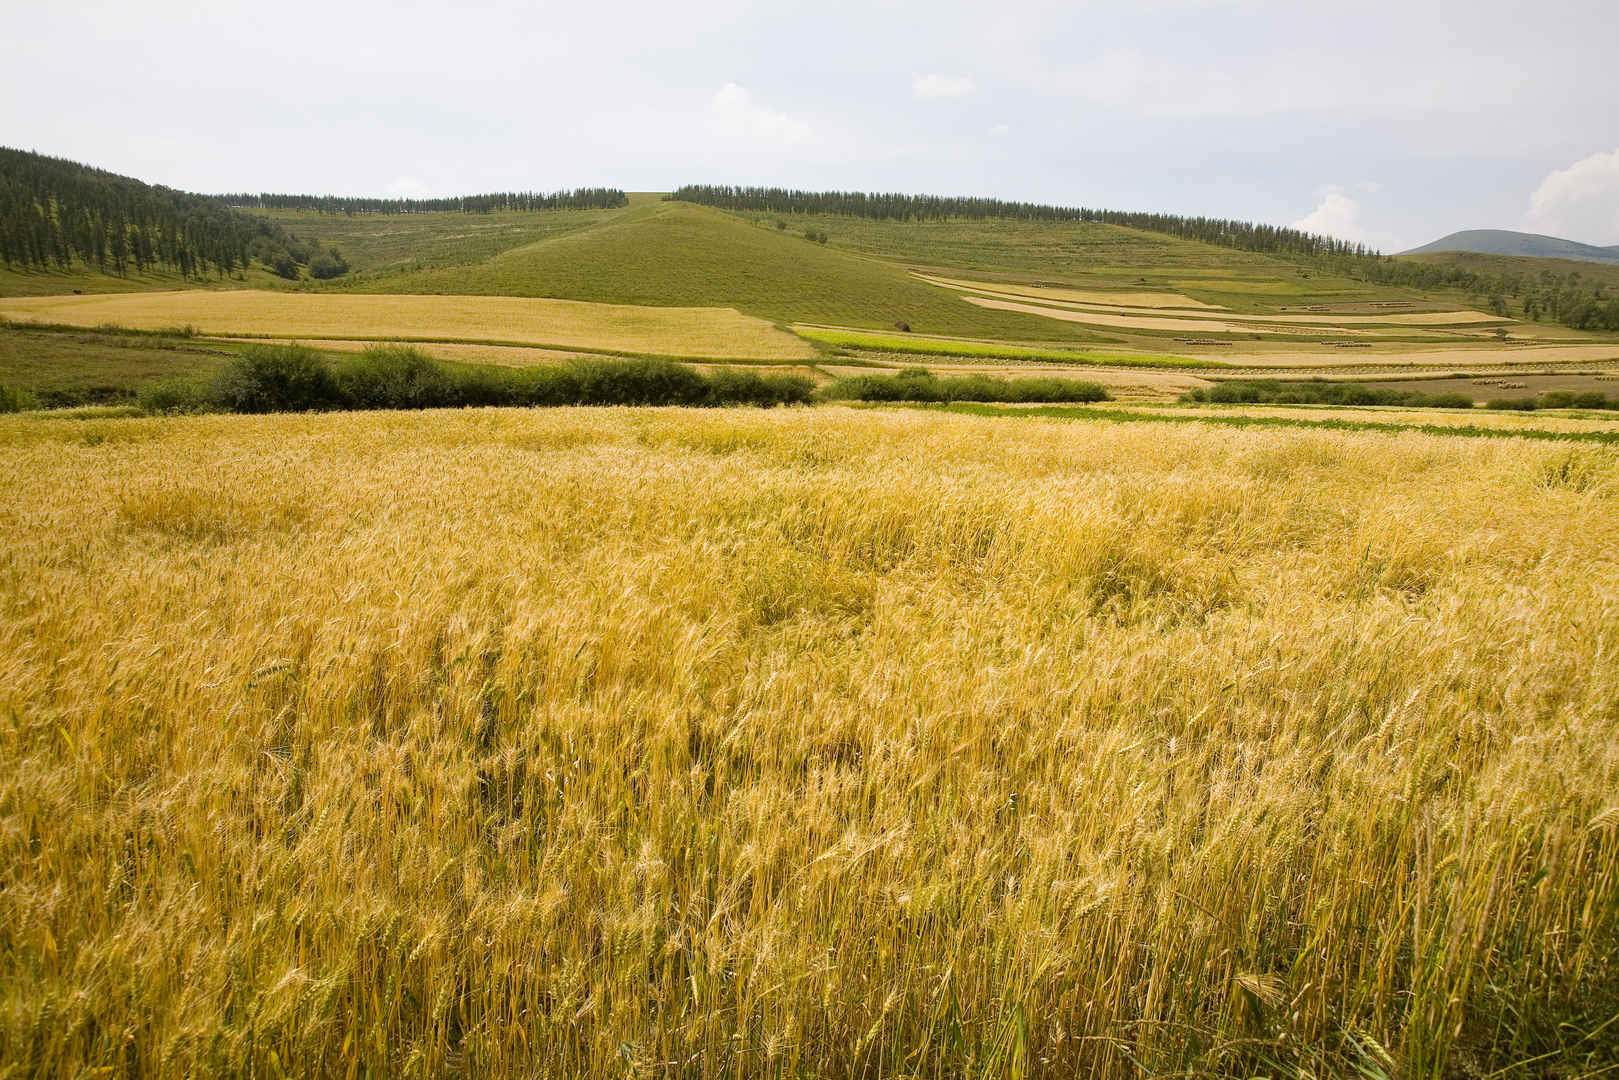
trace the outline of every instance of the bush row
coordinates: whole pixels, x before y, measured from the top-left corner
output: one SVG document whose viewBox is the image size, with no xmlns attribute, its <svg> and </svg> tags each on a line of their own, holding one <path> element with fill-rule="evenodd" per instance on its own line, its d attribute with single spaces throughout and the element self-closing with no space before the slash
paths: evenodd
<svg viewBox="0 0 1619 1080">
<path fill-rule="evenodd" d="M 562 365 L 515 368 L 445 364 L 410 346 L 377 346 L 333 363 L 304 345 L 249 347 L 215 378 L 206 382 L 171 380 L 150 384 L 140 391 L 140 404 L 151 412 L 217 411 L 259 413 L 340 409 L 416 409 L 467 406 L 667 405 L 705 406 L 801 404 L 811 401 L 813 386 L 808 378 L 731 370 L 702 373 L 688 366 L 657 359 L 576 360 Z"/>
<path fill-rule="evenodd" d="M 1234 380 L 1220 383 L 1206 389 L 1194 389 L 1183 395 L 1183 400 L 1193 402 L 1261 404 L 1326 404 L 1346 406 L 1391 405 L 1421 408 L 1473 408 L 1474 402 L 1470 396 L 1457 392 L 1429 393 L 1321 380 L 1297 381 L 1267 380 Z"/>
<path fill-rule="evenodd" d="M 0 414 L 19 412 L 37 407 L 38 403 L 37 398 L 29 391 L 25 389 L 0 385 Z"/>
<path fill-rule="evenodd" d="M 1501 410 L 1512 410 L 1529 411 L 1542 408 L 1550 409 L 1559 408 L 1604 409 L 1619 410 L 1619 397 L 1610 397 L 1599 391 L 1547 391 L 1537 397 L 1528 397 L 1504 399 L 1493 399 L 1487 402 L 1487 408 Z"/>
<path fill-rule="evenodd" d="M 1105 388 L 1094 382 L 1043 377 L 1037 378 L 999 379 L 981 375 L 940 379 L 924 368 L 909 368 L 894 376 L 864 375 L 840 379 L 821 392 L 828 400 L 851 400 L 877 402 L 952 402 L 956 401 L 1021 403 L 1044 402 L 1090 402 L 1112 400 Z"/>
</svg>

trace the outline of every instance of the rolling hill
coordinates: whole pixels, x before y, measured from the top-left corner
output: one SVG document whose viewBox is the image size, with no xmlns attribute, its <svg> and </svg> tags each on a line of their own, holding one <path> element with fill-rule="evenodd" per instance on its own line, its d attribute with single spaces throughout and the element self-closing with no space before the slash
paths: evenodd
<svg viewBox="0 0 1619 1080">
<path fill-rule="evenodd" d="M 1504 230 L 1467 230 L 1454 233 L 1428 244 L 1403 253 L 1408 255 L 1447 252 L 1469 252 L 1481 254 L 1530 257 L 1596 262 L 1619 263 L 1619 246 L 1600 247 L 1544 235 Z"/>
<path fill-rule="evenodd" d="M 658 201 L 634 206 L 590 227 L 510 249 L 475 263 L 370 278 L 354 287 L 371 292 L 525 296 L 662 306 L 723 306 L 779 321 L 881 327 L 903 322 L 920 332 L 1041 340 L 1102 341 L 1105 336 L 1036 318 L 976 309 L 943 290 L 917 279 L 900 264 L 813 242 L 796 233 L 755 225 L 722 211 L 682 203 Z"/>
</svg>

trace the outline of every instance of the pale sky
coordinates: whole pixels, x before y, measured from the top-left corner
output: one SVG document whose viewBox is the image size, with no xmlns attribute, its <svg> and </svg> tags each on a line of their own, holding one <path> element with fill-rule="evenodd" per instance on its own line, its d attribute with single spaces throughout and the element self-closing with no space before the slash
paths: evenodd
<svg viewBox="0 0 1619 1080">
<path fill-rule="evenodd" d="M 161 0 L 10 4 L 0 45 L 0 143 L 63 156 L 188 190 L 417 195 L 601 185 L 657 191 L 692 182 L 984 195 L 1074 205 L 1234 217 L 1311 228 L 1395 251 L 1465 228 L 1522 228 L 1601 245 L 1619 244 L 1619 12 L 1613 1 L 1137 0 L 1126 5 L 1060 0 L 775 3 L 768 0 L 584 3 Z"/>
</svg>

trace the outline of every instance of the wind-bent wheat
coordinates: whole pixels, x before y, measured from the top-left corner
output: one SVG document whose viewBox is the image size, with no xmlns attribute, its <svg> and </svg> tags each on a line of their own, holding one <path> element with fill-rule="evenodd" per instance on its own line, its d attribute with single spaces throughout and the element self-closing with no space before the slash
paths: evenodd
<svg viewBox="0 0 1619 1080">
<path fill-rule="evenodd" d="M 1382 1073 L 1415 1077 L 1536 1063 L 1574 1073 L 1614 1062 L 1619 1007 L 1619 457 L 1608 447 L 1423 436 L 1020 421 L 827 408 L 793 413 L 579 410 L 0 422 L 0 1066 L 0 1075 L 140 1074 L 874 1076 Z"/>
</svg>

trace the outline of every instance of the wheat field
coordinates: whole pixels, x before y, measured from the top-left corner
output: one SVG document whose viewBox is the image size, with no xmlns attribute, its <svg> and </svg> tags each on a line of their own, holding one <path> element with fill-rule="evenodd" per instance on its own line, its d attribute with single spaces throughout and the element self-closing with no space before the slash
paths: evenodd
<svg viewBox="0 0 1619 1080">
<path fill-rule="evenodd" d="M 81 326 L 109 325 L 156 331 L 190 324 L 206 335 L 230 337 L 240 335 L 317 339 L 458 341 L 592 349 L 709 359 L 807 359 L 816 355 L 807 343 L 763 320 L 720 307 L 659 307 L 506 296 L 373 295 L 195 289 L 167 292 L 0 298 L 0 317 Z"/>
<path fill-rule="evenodd" d="M 1611 447 L 1399 435 L 1048 422 L 829 407 L 787 411 L 559 410 L 1 421 L 0 425 L 0 1076 L 1336 1076 L 1596 1075 L 1619 1060 L 1619 456 Z"/>
<path fill-rule="evenodd" d="M 1005 300 L 1028 300 L 1053 307 L 1105 314 L 1190 319 L 1238 319 L 1244 324 L 1278 323 L 1302 326 L 1327 325 L 1339 328 L 1347 326 L 1460 326 L 1470 324 L 1505 324 L 1513 320 L 1471 310 L 1379 314 L 1371 313 L 1309 312 L 1291 315 L 1238 313 L 1220 306 L 1204 304 L 1176 294 L 1132 293 L 1114 295 L 1038 286 L 1018 286 L 917 275 L 920 279 L 961 292 L 982 294 L 982 298 Z"/>
</svg>

